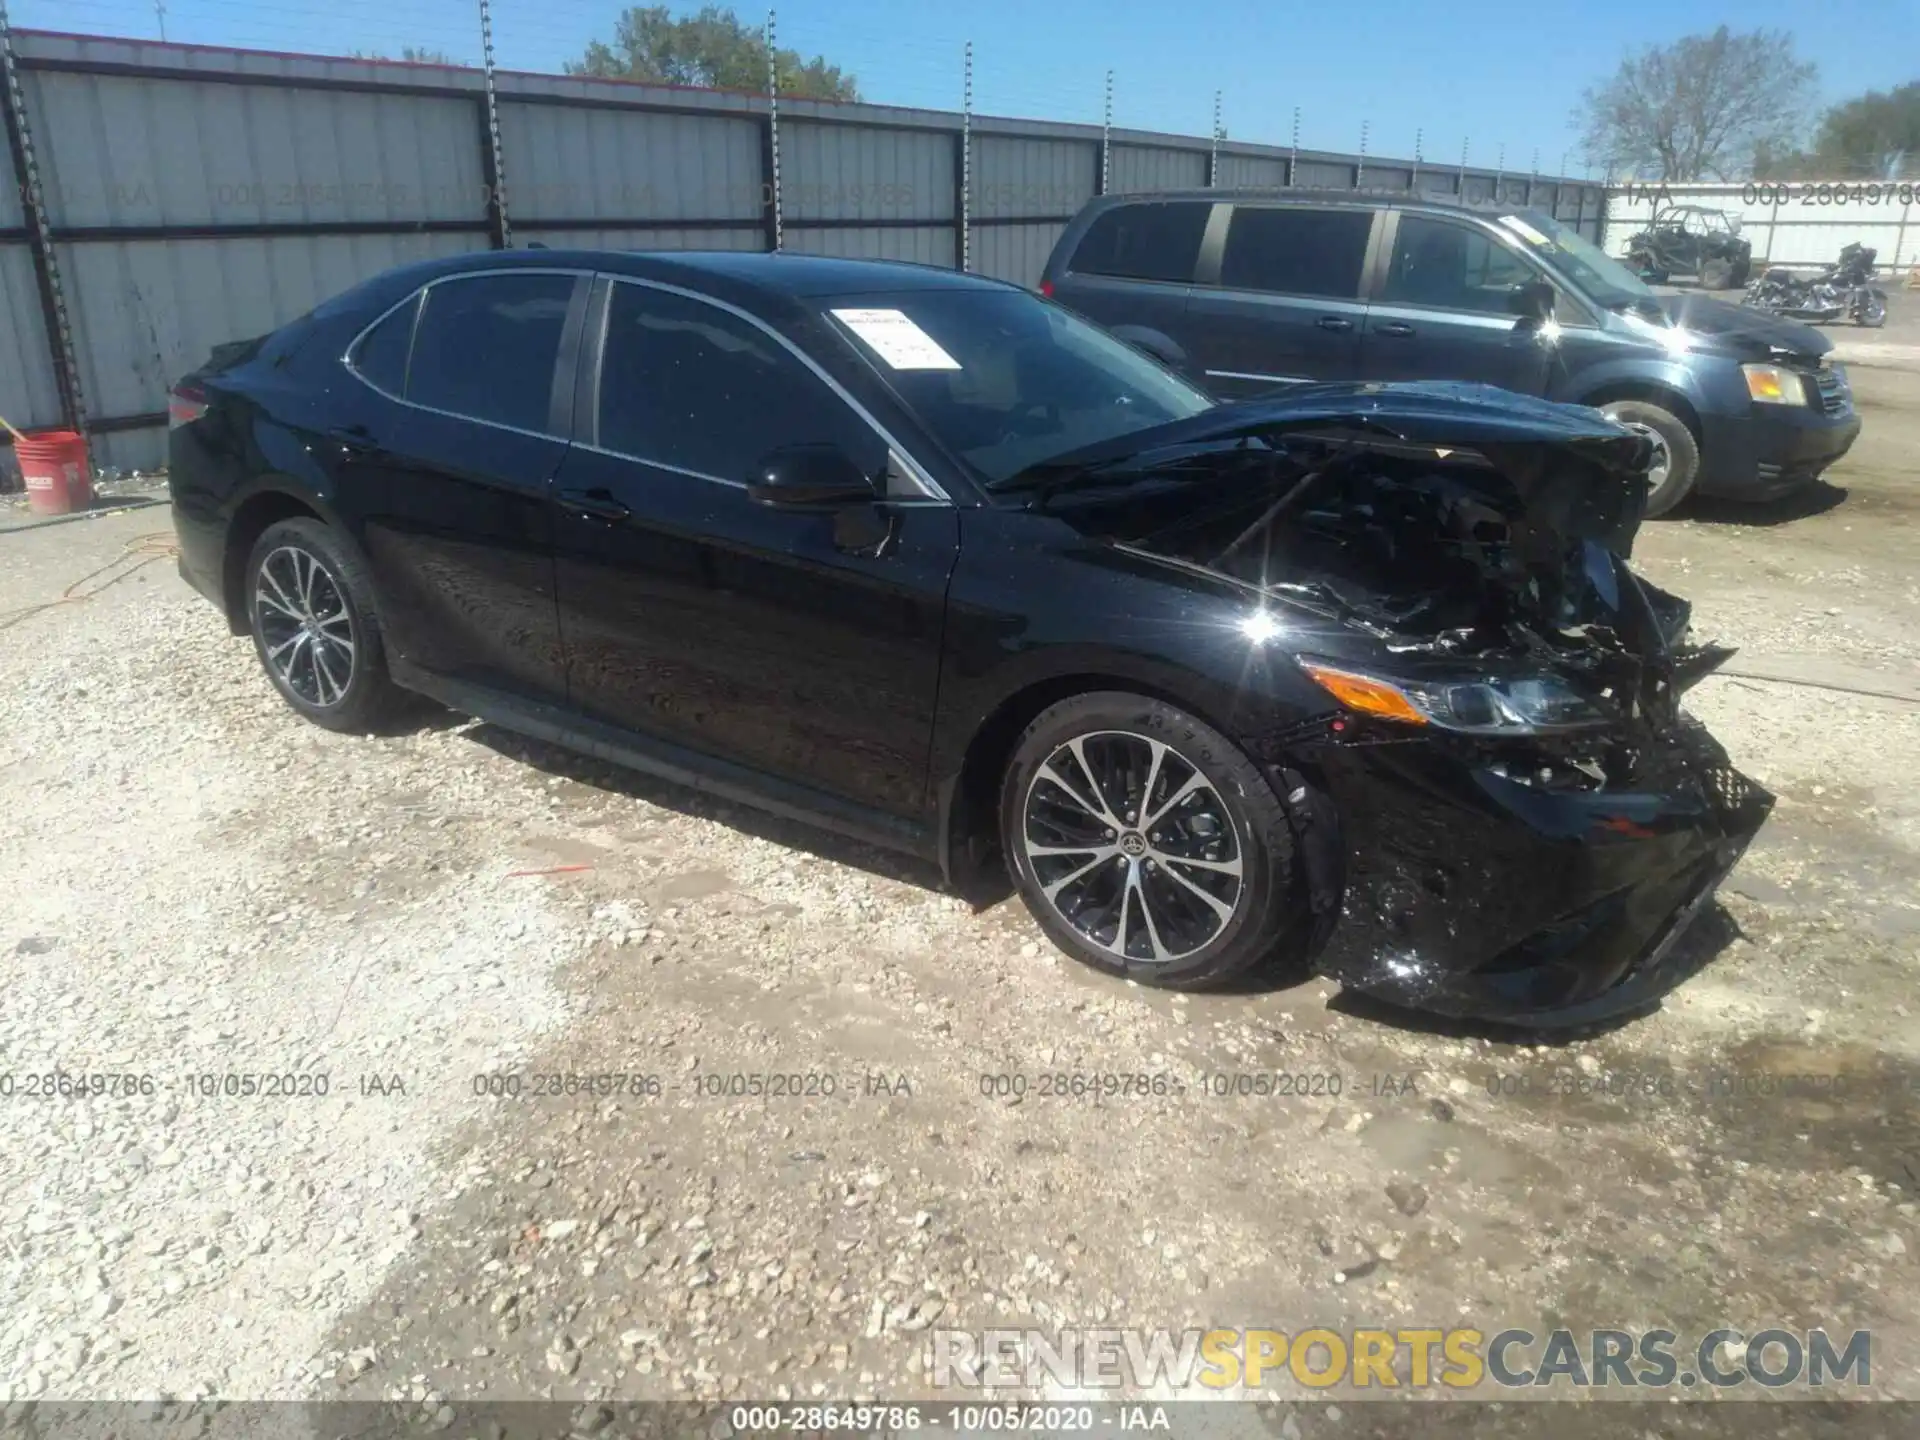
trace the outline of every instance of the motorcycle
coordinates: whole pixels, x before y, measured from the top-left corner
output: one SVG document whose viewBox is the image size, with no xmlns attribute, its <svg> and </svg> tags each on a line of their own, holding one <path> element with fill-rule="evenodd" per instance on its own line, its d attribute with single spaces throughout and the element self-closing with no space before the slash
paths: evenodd
<svg viewBox="0 0 1920 1440">
<path fill-rule="evenodd" d="M 1771 269 L 1747 286 L 1743 303 L 1771 314 L 1810 323 L 1833 323 L 1844 317 L 1855 325 L 1872 328 L 1885 325 L 1887 292 L 1868 283 L 1876 277 L 1876 250 L 1854 242 L 1843 249 L 1836 263 L 1815 279 L 1801 279 L 1782 269 Z"/>
</svg>

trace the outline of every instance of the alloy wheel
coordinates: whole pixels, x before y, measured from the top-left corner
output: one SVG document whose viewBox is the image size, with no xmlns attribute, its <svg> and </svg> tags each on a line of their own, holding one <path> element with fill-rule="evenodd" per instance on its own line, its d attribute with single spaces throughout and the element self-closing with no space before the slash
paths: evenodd
<svg viewBox="0 0 1920 1440">
<path fill-rule="evenodd" d="M 255 574 L 253 610 L 265 663 L 290 693 L 309 706 L 327 708 L 340 703 L 353 683 L 357 652 L 355 623 L 340 584 L 320 559 L 300 546 L 284 545 L 267 553 Z"/>
<path fill-rule="evenodd" d="M 1233 920 L 1245 895 L 1244 854 L 1228 804 L 1197 765 L 1162 740 L 1126 731 L 1103 730 L 1077 736 L 1060 745 L 1034 773 L 1024 798 L 1020 838 L 1043 902 L 1089 943 L 1123 960 L 1167 965 L 1194 954 L 1218 938 Z"/>
</svg>

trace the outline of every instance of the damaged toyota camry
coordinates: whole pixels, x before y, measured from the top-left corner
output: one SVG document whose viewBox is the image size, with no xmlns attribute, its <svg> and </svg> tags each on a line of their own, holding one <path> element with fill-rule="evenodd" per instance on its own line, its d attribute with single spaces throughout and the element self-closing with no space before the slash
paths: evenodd
<svg viewBox="0 0 1920 1440">
<path fill-rule="evenodd" d="M 1576 1023 L 1646 1005 L 1674 982 L 1674 943 L 1763 823 L 1772 802 L 1682 708 L 1683 694 L 1731 653 L 1690 639 L 1687 605 L 1636 576 L 1627 562 L 1647 496 L 1648 441 L 1591 411 L 1464 384 L 1305 385 L 1278 399 L 1224 406 L 1104 332 L 1021 288 L 943 270 L 816 257 L 533 251 L 430 262 L 381 275 L 260 340 L 227 346 L 173 389 L 170 480 L 183 572 L 253 644 L 268 678 L 294 710 L 324 727 L 365 732 L 409 690 L 508 728 L 927 858 L 963 887 L 1002 863 L 1047 936 L 1081 962 L 1143 983 L 1190 988 L 1306 967 L 1393 1002 L 1540 1025 Z"/>
</svg>

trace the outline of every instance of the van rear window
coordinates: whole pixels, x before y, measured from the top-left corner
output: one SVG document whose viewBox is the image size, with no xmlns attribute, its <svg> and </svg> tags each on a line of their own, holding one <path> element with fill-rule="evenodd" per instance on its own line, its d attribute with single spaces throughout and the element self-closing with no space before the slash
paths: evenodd
<svg viewBox="0 0 1920 1440">
<path fill-rule="evenodd" d="M 1211 202 L 1161 202 L 1123 205 L 1102 214 L 1090 225 L 1069 266 L 1076 273 L 1187 283 L 1192 280 L 1202 237 L 1211 209 Z"/>
</svg>

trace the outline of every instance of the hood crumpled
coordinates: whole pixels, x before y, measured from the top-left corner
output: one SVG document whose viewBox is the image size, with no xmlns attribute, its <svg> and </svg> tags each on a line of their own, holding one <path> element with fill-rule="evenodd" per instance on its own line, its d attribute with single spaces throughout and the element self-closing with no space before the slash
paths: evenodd
<svg viewBox="0 0 1920 1440">
<path fill-rule="evenodd" d="M 1599 686 L 1676 693 L 1732 653 L 1684 646 L 1687 604 L 1637 578 L 1625 563 L 1646 508 L 1648 441 L 1590 409 L 1542 401 L 1483 385 L 1425 383 L 1304 386 L 1276 400 L 1227 406 L 1096 447 L 1056 463 L 1143 471 L 1139 483 L 1056 501 L 1059 514 L 1128 548 L 1196 565 L 1257 587 L 1272 598 L 1366 632 L 1401 656 L 1490 661 L 1517 658 L 1591 676 Z"/>
</svg>

